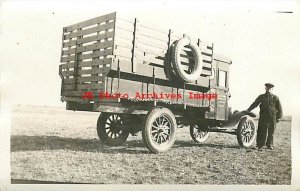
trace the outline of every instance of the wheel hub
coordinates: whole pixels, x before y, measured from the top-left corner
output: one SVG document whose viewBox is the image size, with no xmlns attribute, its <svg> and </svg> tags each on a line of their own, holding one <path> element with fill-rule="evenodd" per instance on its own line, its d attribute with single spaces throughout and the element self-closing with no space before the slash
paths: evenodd
<svg viewBox="0 0 300 191">
<path fill-rule="evenodd" d="M 161 144 L 167 142 L 168 142 L 170 134 L 169 130 L 170 128 L 170 123 L 168 119 L 164 116 L 160 116 L 153 122 L 152 126 L 152 130 L 151 130 L 153 138 L 153 139 L 156 143 Z"/>
</svg>

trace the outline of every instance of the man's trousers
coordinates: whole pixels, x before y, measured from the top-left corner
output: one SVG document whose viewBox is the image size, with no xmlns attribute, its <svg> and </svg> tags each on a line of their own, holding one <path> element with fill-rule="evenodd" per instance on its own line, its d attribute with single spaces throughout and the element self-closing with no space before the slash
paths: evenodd
<svg viewBox="0 0 300 191">
<path fill-rule="evenodd" d="M 258 123 L 257 138 L 257 145 L 258 147 L 265 146 L 273 146 L 274 134 L 276 127 L 276 120 L 274 119 L 262 119 L 260 118 Z"/>
</svg>

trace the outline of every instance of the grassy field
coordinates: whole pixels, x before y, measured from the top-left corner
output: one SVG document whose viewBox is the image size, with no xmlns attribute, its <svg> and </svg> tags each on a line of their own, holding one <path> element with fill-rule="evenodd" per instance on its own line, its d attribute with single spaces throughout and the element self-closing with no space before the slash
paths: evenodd
<svg viewBox="0 0 300 191">
<path fill-rule="evenodd" d="M 151 154 L 143 145 L 140 134 L 135 137 L 130 136 L 127 142 L 121 147 L 107 147 L 101 144 L 96 133 L 96 124 L 99 113 L 79 112 L 66 111 L 62 108 L 48 107 L 16 106 L 13 111 L 11 138 L 11 173 L 12 183 L 78 183 L 109 184 L 291 184 L 291 121 L 280 122 L 275 135 L 275 151 L 266 150 L 260 151 L 252 149 L 240 149 L 234 135 L 215 133 L 211 134 L 209 140 L 203 144 L 195 144 L 190 137 L 188 128 L 179 129 L 175 144 L 169 152 L 161 154 Z"/>
</svg>

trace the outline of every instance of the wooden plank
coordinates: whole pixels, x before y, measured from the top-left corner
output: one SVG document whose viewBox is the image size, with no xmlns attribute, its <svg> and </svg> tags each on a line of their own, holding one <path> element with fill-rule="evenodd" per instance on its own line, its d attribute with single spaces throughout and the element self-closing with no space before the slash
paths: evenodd
<svg viewBox="0 0 300 191">
<path fill-rule="evenodd" d="M 193 55 L 191 51 L 187 51 L 185 50 L 180 52 L 181 57 L 187 58 L 193 60 L 194 60 Z M 212 56 L 208 56 L 208 54 L 203 55 L 201 51 L 202 58 L 203 60 L 212 61 Z"/>
<path fill-rule="evenodd" d="M 116 14 L 116 19 L 117 21 L 121 21 L 129 23 L 134 23 L 134 20 L 135 18 L 131 16 L 126 15 L 126 14 L 125 14 L 120 13 Z"/>
<path fill-rule="evenodd" d="M 156 80 L 157 79 L 168 80 L 165 73 L 164 68 L 162 68 L 149 65 L 150 64 L 143 64 L 143 62 L 141 61 L 139 61 L 137 67 L 136 75 L 137 74 L 145 76 L 150 77 L 152 78 L 153 76 L 153 67 L 154 67 L 154 72 Z"/>
<path fill-rule="evenodd" d="M 207 63 L 203 62 L 203 68 L 207 68 L 207 69 L 211 70 L 212 66 L 211 63 Z"/>
<path fill-rule="evenodd" d="M 115 61 L 112 65 L 112 69 L 117 70 L 118 70 L 117 66 L 118 64 L 118 60 L 119 62 L 120 71 L 128 73 L 131 73 L 132 71 L 132 65 L 131 58 L 132 57 L 128 58 L 118 56 L 115 59 Z"/>
<path fill-rule="evenodd" d="M 76 91 L 70 91 L 64 90 L 62 95 L 65 96 L 76 97 L 80 97 L 84 95 L 84 92 Z M 63 90 L 63 87 L 62 88 Z"/>
<path fill-rule="evenodd" d="M 182 63 L 186 65 L 192 64 L 196 61 L 194 59 L 190 59 L 182 57 L 181 56 L 180 60 Z M 203 63 L 207 64 L 211 64 L 211 61 L 203 60 L 202 59 L 203 62 L 201 63 L 205 64 Z"/>
<path fill-rule="evenodd" d="M 119 56 L 131 59 L 132 57 L 132 50 L 130 49 L 119 46 L 116 47 L 118 48 L 115 48 L 114 52 L 115 56 Z"/>
<path fill-rule="evenodd" d="M 212 55 L 213 51 L 212 50 L 207 48 L 208 47 L 202 47 L 201 45 L 200 49 L 202 53 L 206 53 Z"/>
<path fill-rule="evenodd" d="M 140 26 L 139 29 L 139 33 L 144 36 L 146 36 L 150 38 L 152 38 L 168 43 L 169 38 L 168 36 L 168 32 L 170 31 L 162 32 L 158 32 L 157 30 L 149 28 L 149 27 Z"/>
<path fill-rule="evenodd" d="M 112 55 L 112 49 L 106 49 L 108 50 L 104 50 L 100 51 L 98 50 L 93 53 L 83 55 L 79 55 L 78 58 L 78 60 L 91 59 L 89 58 L 99 57 L 103 56 Z M 74 57 L 75 58 L 73 54 L 72 56 L 62 57 L 62 62 L 70 61 L 74 61 Z"/>
<path fill-rule="evenodd" d="M 104 84 L 102 83 L 97 83 L 93 84 L 78 84 L 77 86 L 78 90 L 79 90 L 88 89 L 86 90 L 94 89 L 99 90 L 104 88 Z"/>
<path fill-rule="evenodd" d="M 90 69 L 85 70 L 79 69 L 78 69 L 77 73 L 78 75 L 93 74 L 102 74 L 108 72 L 110 69 L 110 67 L 106 67 L 105 65 L 105 67 Z"/>
<path fill-rule="evenodd" d="M 75 97 L 79 97 L 81 98 L 84 94 L 85 92 L 90 91 L 88 92 L 93 92 L 94 98 L 97 98 L 99 94 L 99 92 L 104 91 L 104 87 L 103 87 L 101 88 L 100 88 L 96 90 L 80 90 L 74 91 L 72 90 L 68 91 L 64 91 L 64 96 Z"/>
<path fill-rule="evenodd" d="M 105 59 L 100 59 L 93 61 L 79 61 L 78 63 L 78 67 L 91 67 L 97 65 L 107 64 L 111 64 L 112 62 L 112 58 L 103 58 Z M 74 62 L 70 62 L 70 63 L 61 64 L 62 69 L 73 68 L 74 68 Z"/>
<path fill-rule="evenodd" d="M 114 20 L 116 17 L 116 13 L 114 13 L 116 12 L 112 13 L 101 16 L 95 18 L 80 22 L 81 23 L 74 24 L 67 27 L 65 31 L 68 32 L 76 30 L 80 28 L 88 27 L 89 26 L 104 22 L 111 20 Z"/>
<path fill-rule="evenodd" d="M 80 92 L 82 90 L 100 90 L 104 88 L 104 84 L 102 83 L 96 83 L 94 84 L 79 84 L 76 86 L 78 91 L 76 92 Z M 62 85 L 63 90 L 68 91 L 68 90 L 72 90 L 74 89 L 74 85 L 72 84 L 70 85 Z M 82 96 L 84 93 L 85 92 L 82 92 Z"/>
<path fill-rule="evenodd" d="M 134 22 L 129 22 L 122 20 L 117 20 L 116 23 L 116 31 L 120 29 L 131 32 L 134 32 Z"/>
<path fill-rule="evenodd" d="M 205 52 L 201 52 L 202 55 L 206 55 L 207 56 L 212 57 L 212 53 L 210 54 L 209 54 Z"/>
<path fill-rule="evenodd" d="M 155 24 L 155 23 L 152 23 L 151 25 L 151 27 L 142 23 L 141 22 L 141 26 L 144 28 L 147 28 L 151 30 L 153 30 L 157 32 L 163 33 L 167 33 L 168 32 L 165 32 L 169 30 L 156 25 Z M 154 24 L 153 26 L 152 24 L 153 24 Z"/>
<path fill-rule="evenodd" d="M 115 32 L 115 38 L 119 38 L 133 41 L 133 32 L 127 31 L 123 29 L 119 28 L 121 29 L 117 29 Z"/>
<path fill-rule="evenodd" d="M 204 68 L 206 69 L 202 69 L 202 74 L 205 75 L 211 75 L 211 69 Z M 189 65 L 184 65 L 182 66 L 183 70 L 188 71 L 189 67 Z"/>
<path fill-rule="evenodd" d="M 60 65 L 61 67 L 61 69 L 67 69 L 74 68 L 74 62 L 69 62 L 71 63 L 65 63 Z"/>
<path fill-rule="evenodd" d="M 73 70 L 71 71 L 64 71 L 60 72 L 63 74 L 61 75 L 65 77 L 68 76 L 73 76 L 74 75 L 74 71 Z"/>
<path fill-rule="evenodd" d="M 83 46 L 77 48 L 73 48 L 68 50 L 63 50 L 63 55 L 73 54 L 78 53 L 84 52 L 87 51 L 92 51 L 98 49 L 103 49 L 105 48 L 112 47 L 113 43 L 113 41 L 112 40 L 108 41 L 95 43 L 91 45 Z"/>
<path fill-rule="evenodd" d="M 65 90 L 74 90 L 74 88 L 73 84 L 69 85 L 62 85 L 62 89 Z"/>
<path fill-rule="evenodd" d="M 74 40 L 70 40 L 69 42 L 65 42 L 63 43 L 63 47 L 75 46 L 77 44 L 81 44 L 85 43 L 99 40 L 108 38 L 112 38 L 114 36 L 114 32 L 105 32 L 107 33 L 99 34 L 92 36 Z"/>
<path fill-rule="evenodd" d="M 207 70 L 211 70 L 212 67 L 210 63 L 203 62 L 202 64 L 202 68 Z M 189 66 L 190 64 L 194 64 L 194 62 L 181 62 L 182 66 L 183 65 Z"/>
<path fill-rule="evenodd" d="M 75 79 L 63 79 L 63 83 L 61 84 L 65 85 L 69 84 L 73 84 L 74 80 Z"/>
<path fill-rule="evenodd" d="M 136 55 L 136 59 L 137 59 L 141 61 L 145 61 L 145 62 L 158 64 L 163 66 L 164 64 L 164 60 L 158 58 L 152 55 L 148 54 L 144 55 L 143 53 L 139 52 L 138 51 Z"/>
<path fill-rule="evenodd" d="M 82 30 L 75 32 L 64 35 L 64 40 L 70 39 L 73 38 L 80 36 L 86 35 L 97 32 L 109 29 L 113 29 L 114 27 L 114 22 L 110 22 L 110 23 L 105 24 L 94 27 L 89 28 L 84 30 Z"/>
<path fill-rule="evenodd" d="M 200 44 L 202 46 L 207 46 L 207 48 L 212 50 L 213 48 L 213 43 L 208 42 L 204 41 L 201 41 Z"/>
<path fill-rule="evenodd" d="M 167 50 L 163 50 L 159 49 L 149 46 L 142 44 L 138 44 L 138 49 L 139 51 L 154 55 L 162 57 L 166 57 L 165 56 L 167 52 Z"/>
<path fill-rule="evenodd" d="M 211 74 L 211 70 L 205 70 L 203 69 L 201 73 L 201 76 L 210 76 Z"/>
<path fill-rule="evenodd" d="M 73 55 L 68 55 L 70 56 L 63 57 L 61 58 L 61 62 L 65 62 L 74 61 L 75 60 L 75 56 Z"/>
<path fill-rule="evenodd" d="M 99 81 L 103 81 L 105 78 L 105 76 L 90 76 L 86 77 L 76 77 L 79 79 L 76 81 L 80 82 L 84 82 Z"/>
<path fill-rule="evenodd" d="M 102 65 L 111 64 L 112 62 L 112 58 L 102 58 L 104 59 L 99 59 L 91 61 L 89 61 L 79 62 L 78 65 L 80 67 L 89 67 Z"/>
<path fill-rule="evenodd" d="M 133 41 L 130 40 L 117 37 L 114 39 L 115 48 L 117 45 L 117 49 L 120 45 L 120 47 L 131 49 L 133 48 Z"/>
<path fill-rule="evenodd" d="M 164 41 L 159 40 L 151 37 L 145 36 L 141 34 L 137 37 L 139 41 L 139 44 L 143 44 L 157 48 L 165 50 L 169 49 L 168 48 L 168 43 Z"/>
<path fill-rule="evenodd" d="M 61 99 L 61 101 L 79 101 L 82 99 L 79 97 L 68 97 L 62 96 Z"/>
</svg>

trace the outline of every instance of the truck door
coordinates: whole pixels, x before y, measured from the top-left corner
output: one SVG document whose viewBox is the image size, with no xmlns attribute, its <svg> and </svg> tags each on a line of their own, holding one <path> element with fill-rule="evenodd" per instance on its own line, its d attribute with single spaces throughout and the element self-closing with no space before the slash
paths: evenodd
<svg viewBox="0 0 300 191">
<path fill-rule="evenodd" d="M 228 63 L 222 62 L 217 62 L 217 68 L 216 66 L 217 72 L 216 70 L 217 78 L 216 90 L 217 98 L 215 103 L 216 105 L 216 119 L 219 120 L 227 120 L 228 118 L 228 111 L 227 109 L 228 105 L 227 100 L 228 102 L 228 95 L 229 85 L 228 81 L 229 77 L 229 67 Z"/>
</svg>

